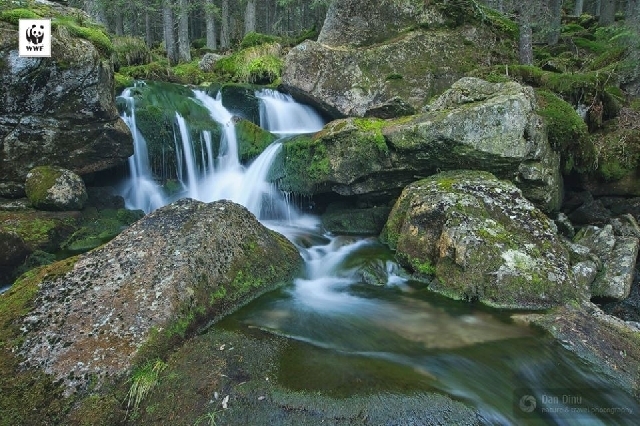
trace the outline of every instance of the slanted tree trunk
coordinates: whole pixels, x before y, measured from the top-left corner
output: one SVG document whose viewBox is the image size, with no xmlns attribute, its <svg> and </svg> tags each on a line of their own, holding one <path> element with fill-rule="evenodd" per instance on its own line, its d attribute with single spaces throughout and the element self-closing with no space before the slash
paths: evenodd
<svg viewBox="0 0 640 426">
<path fill-rule="evenodd" d="M 245 34 L 256 31 L 256 4 L 255 0 L 248 0 L 247 5 L 245 11 Z"/>
<path fill-rule="evenodd" d="M 221 27 L 220 42 L 221 48 L 225 48 L 225 49 L 230 47 L 230 33 L 229 4 L 229 0 L 222 0 L 221 15 Z"/>
<path fill-rule="evenodd" d="M 178 54 L 175 33 L 173 11 L 171 0 L 163 0 L 162 6 L 164 39 L 167 52 L 167 57 L 170 64 L 176 64 L 178 61 Z"/>
<path fill-rule="evenodd" d="M 217 49 L 217 40 L 215 18 L 215 9 L 214 0 L 207 0 L 205 7 L 206 36 L 206 47 L 210 49 Z"/>
<path fill-rule="evenodd" d="M 615 0 L 601 0 L 600 14 L 599 19 L 599 25 L 605 26 L 613 24 L 615 19 L 615 4 L 616 4 Z"/>
<path fill-rule="evenodd" d="M 550 45 L 554 45 L 558 44 L 561 28 L 562 0 L 550 0 L 549 5 L 551 16 L 549 33 L 547 39 L 547 43 Z"/>
<path fill-rule="evenodd" d="M 178 57 L 180 61 L 185 62 L 191 61 L 189 34 L 189 4 L 188 0 L 179 0 L 178 4 L 179 8 L 178 23 Z"/>
</svg>

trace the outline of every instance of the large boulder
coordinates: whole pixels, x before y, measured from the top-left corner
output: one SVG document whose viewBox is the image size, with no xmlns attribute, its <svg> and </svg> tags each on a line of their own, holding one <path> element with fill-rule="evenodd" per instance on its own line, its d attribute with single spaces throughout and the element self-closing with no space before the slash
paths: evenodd
<svg viewBox="0 0 640 426">
<path fill-rule="evenodd" d="M 577 285 L 572 272 L 569 254 L 558 237 L 555 224 L 523 197 L 521 191 L 509 182 L 499 180 L 489 173 L 473 171 L 458 171 L 442 173 L 413 183 L 406 188 L 394 206 L 381 236 L 395 251 L 400 263 L 418 275 L 434 277 L 429 286 L 433 290 L 456 299 L 477 300 L 485 304 L 503 308 L 526 309 L 548 308 L 584 298 L 587 290 Z"/>
<path fill-rule="evenodd" d="M 488 171 L 501 178 L 511 180 L 521 189 L 526 197 L 547 212 L 558 209 L 562 198 L 562 179 L 559 169 L 559 155 L 552 150 L 548 142 L 545 128 L 536 112 L 536 100 L 532 89 L 514 82 L 494 84 L 475 78 L 463 78 L 428 106 L 428 111 L 415 116 L 389 120 L 354 118 L 336 120 L 330 123 L 320 132 L 312 136 L 301 136 L 284 144 L 281 164 L 277 164 L 272 178 L 277 181 L 281 189 L 309 195 L 332 193 L 344 196 L 394 197 L 417 176 L 429 176 L 439 171 L 461 169 L 475 169 Z"/>
<path fill-rule="evenodd" d="M 33 169 L 28 173 L 25 183 L 25 192 L 32 206 L 38 209 L 58 211 L 81 210 L 88 199 L 88 195 L 84 182 L 80 176 L 73 172 L 62 168 L 50 166 L 41 166 Z"/>
<path fill-rule="evenodd" d="M 189 333 L 282 283 L 287 283 L 301 264 L 301 257 L 293 245 L 284 237 L 262 226 L 253 215 L 242 206 L 226 201 L 205 204 L 188 198 L 159 209 L 137 222 L 109 243 L 78 258 L 69 271 L 38 283 L 36 289 L 27 289 L 18 281 L 7 297 L 25 297 L 36 292 L 22 323 L 22 344 L 15 348 L 23 359 L 22 367 L 40 369 L 62 384 L 67 395 L 91 383 L 98 384 L 107 376 L 120 376 L 129 369 L 141 350 L 162 347 L 166 342 Z"/>
<path fill-rule="evenodd" d="M 442 92 L 468 71 L 482 64 L 503 63 L 513 59 L 515 26 L 507 20 L 470 0 L 452 2 L 442 1 L 388 0 L 337 0 L 332 3 L 317 41 L 308 40 L 293 48 L 286 56 L 281 85 L 287 91 L 335 117 L 348 116 L 372 116 L 387 118 L 411 114 L 421 109 L 431 97 Z"/>
<path fill-rule="evenodd" d="M 119 117 L 115 106 L 113 80 L 113 66 L 110 59 L 90 41 L 72 36 L 70 31 L 62 24 L 56 25 L 52 39 L 52 58 L 21 58 L 18 54 L 18 26 L 0 20 L 0 83 L 3 93 L 0 105 L 0 196 L 19 197 L 24 195 L 24 181 L 29 170 L 38 165 L 54 165 L 66 168 L 81 175 L 109 168 L 123 163 L 134 152 L 130 130 Z"/>
</svg>

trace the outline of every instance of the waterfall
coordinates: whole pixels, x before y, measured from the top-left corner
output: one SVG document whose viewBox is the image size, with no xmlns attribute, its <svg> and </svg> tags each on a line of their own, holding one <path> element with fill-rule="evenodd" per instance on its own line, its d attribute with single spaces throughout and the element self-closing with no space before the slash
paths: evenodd
<svg viewBox="0 0 640 426">
<path fill-rule="evenodd" d="M 131 93 L 131 89 L 126 89 L 120 97 L 126 102 L 127 106 L 122 118 L 130 129 L 133 137 L 134 147 L 134 154 L 128 160 L 130 172 L 130 179 L 124 183 L 120 189 L 122 195 L 126 202 L 127 207 L 133 209 L 141 209 L 147 212 L 154 210 L 165 204 L 165 198 L 158 184 L 154 181 L 149 161 L 147 146 L 146 141 L 138 129 L 136 124 L 134 99 Z"/>
<path fill-rule="evenodd" d="M 131 92 L 128 88 L 121 96 L 129 107 L 122 117 L 134 135 L 134 154 L 129 160 L 131 176 L 121 189 L 121 194 L 125 199 L 128 207 L 139 209 L 149 212 L 178 198 L 189 197 L 207 202 L 223 199 L 228 199 L 243 205 L 260 219 L 272 219 L 285 218 L 289 221 L 301 217 L 284 196 L 267 179 L 268 172 L 281 149 L 282 143 L 279 139 L 265 149 L 251 164 L 244 165 L 240 162 L 239 149 L 233 115 L 223 106 L 221 94 L 212 97 L 202 90 L 192 90 L 192 99 L 204 107 L 214 121 L 220 124 L 222 131 L 215 160 L 212 131 L 205 130 L 201 132 L 199 140 L 202 144 L 198 152 L 193 146 L 193 133 L 186 118 L 176 111 L 174 139 L 176 158 L 177 178 L 184 190 L 171 197 L 164 194 L 160 185 L 154 181 L 150 166 L 146 141 L 137 129 L 135 118 L 135 103 Z M 272 90 L 263 90 L 256 93 L 260 100 L 261 122 L 264 128 L 278 134 L 287 135 L 319 131 L 324 125 L 323 120 L 312 108 L 295 102 L 291 97 Z"/>
<path fill-rule="evenodd" d="M 289 95 L 270 89 L 263 89 L 254 93 L 260 100 L 260 126 L 265 129 L 275 134 L 289 135 L 293 134 L 312 133 L 316 132 L 322 129 L 324 125 L 324 121 L 312 107 L 298 103 Z"/>
</svg>

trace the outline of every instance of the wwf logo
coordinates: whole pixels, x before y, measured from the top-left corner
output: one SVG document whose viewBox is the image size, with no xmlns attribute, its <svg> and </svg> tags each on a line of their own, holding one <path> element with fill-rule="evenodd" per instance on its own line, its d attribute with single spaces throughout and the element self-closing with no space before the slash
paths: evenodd
<svg viewBox="0 0 640 426">
<path fill-rule="evenodd" d="M 26 40 L 35 45 L 40 45 L 43 41 L 45 33 L 44 29 L 44 25 L 38 25 L 34 24 L 28 28 L 27 27 L 26 34 Z"/>
<path fill-rule="evenodd" d="M 51 27 L 51 19 L 19 19 L 19 57 L 51 57 L 52 34 Z"/>
</svg>

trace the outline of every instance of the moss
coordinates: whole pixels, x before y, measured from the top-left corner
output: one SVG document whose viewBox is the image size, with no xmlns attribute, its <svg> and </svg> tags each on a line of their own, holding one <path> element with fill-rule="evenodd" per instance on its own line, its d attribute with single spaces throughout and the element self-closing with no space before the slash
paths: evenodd
<svg viewBox="0 0 640 426">
<path fill-rule="evenodd" d="M 536 90 L 536 96 L 538 104 L 537 112 L 543 119 L 547 127 L 549 141 L 554 150 L 560 152 L 564 171 L 569 172 L 573 166 L 583 170 L 592 166 L 595 155 L 594 147 L 587 135 L 587 126 L 584 120 L 580 117 L 572 106 L 551 92 L 544 90 Z"/>
<path fill-rule="evenodd" d="M 133 37 L 127 36 L 125 37 L 114 37 L 113 44 L 114 53 L 113 58 L 114 67 L 116 71 L 122 66 L 145 65 L 151 62 L 152 58 L 151 52 L 143 39 L 139 37 Z"/>
<path fill-rule="evenodd" d="M 20 329 L 22 324 L 21 318 L 29 313 L 41 282 L 55 279 L 71 270 L 78 259 L 74 257 L 30 271 L 21 276 L 7 292 L 0 295 L 0 413 L 0 426 L 8 426 L 32 424 L 64 424 L 63 417 L 73 399 L 62 397 L 62 389 L 51 381 L 51 377 L 37 370 L 25 370 L 20 367 L 21 358 L 14 349 L 21 344 L 23 334 Z"/>
<path fill-rule="evenodd" d="M 428 259 L 424 260 L 415 259 L 411 259 L 410 262 L 413 270 L 423 275 L 432 276 L 436 274 L 436 268 Z"/>
<path fill-rule="evenodd" d="M 273 83 L 280 78 L 283 65 L 283 61 L 281 55 L 281 46 L 277 43 L 263 44 L 246 48 L 239 51 L 216 62 L 215 69 L 223 76 L 235 82 L 244 83 L 267 84 Z"/>
<path fill-rule="evenodd" d="M 49 189 L 55 185 L 56 181 L 63 173 L 58 168 L 47 166 L 41 166 L 34 168 L 29 172 L 34 176 L 27 180 L 25 190 L 29 200 L 33 206 L 38 206 L 43 204 L 47 198 Z"/>
<path fill-rule="evenodd" d="M 253 32 L 248 32 L 243 38 L 240 44 L 241 49 L 257 46 L 264 44 L 279 43 L 281 42 L 281 38 L 273 35 L 264 34 Z"/>
<path fill-rule="evenodd" d="M 261 128 L 248 120 L 242 119 L 235 123 L 236 135 L 238 142 L 239 156 L 242 161 L 248 161 L 258 156 L 272 143 L 278 138 L 269 132 Z"/>
<path fill-rule="evenodd" d="M 387 152 L 389 148 L 388 147 L 384 136 L 382 130 L 387 124 L 384 120 L 380 119 L 366 118 L 356 118 L 352 121 L 360 131 L 373 134 L 373 140 L 378 149 L 382 152 Z M 364 139 L 369 139 L 365 137 Z"/>
<path fill-rule="evenodd" d="M 293 138 L 283 144 L 282 152 L 284 175 L 280 177 L 279 185 L 287 190 L 298 194 L 307 195 L 313 195 L 317 184 L 328 179 L 331 172 L 331 165 L 327 153 L 327 148 L 319 138 L 306 135 L 302 135 Z"/>
<path fill-rule="evenodd" d="M 110 57 L 114 50 L 114 45 L 102 26 L 94 25 L 87 22 L 83 22 L 74 17 L 66 16 L 58 16 L 52 20 L 52 28 L 54 29 L 60 26 L 67 28 L 71 34 L 89 41 L 96 47 L 103 57 Z M 85 24 L 91 26 L 84 26 Z"/>
<path fill-rule="evenodd" d="M 125 88 L 133 87 L 134 83 L 134 79 L 117 72 L 114 75 L 114 89 L 116 94 L 121 93 Z"/>
<path fill-rule="evenodd" d="M 20 19 L 39 19 L 43 18 L 32 10 L 21 8 L 6 10 L 0 12 L 0 21 L 5 21 L 18 26 Z"/>
</svg>

